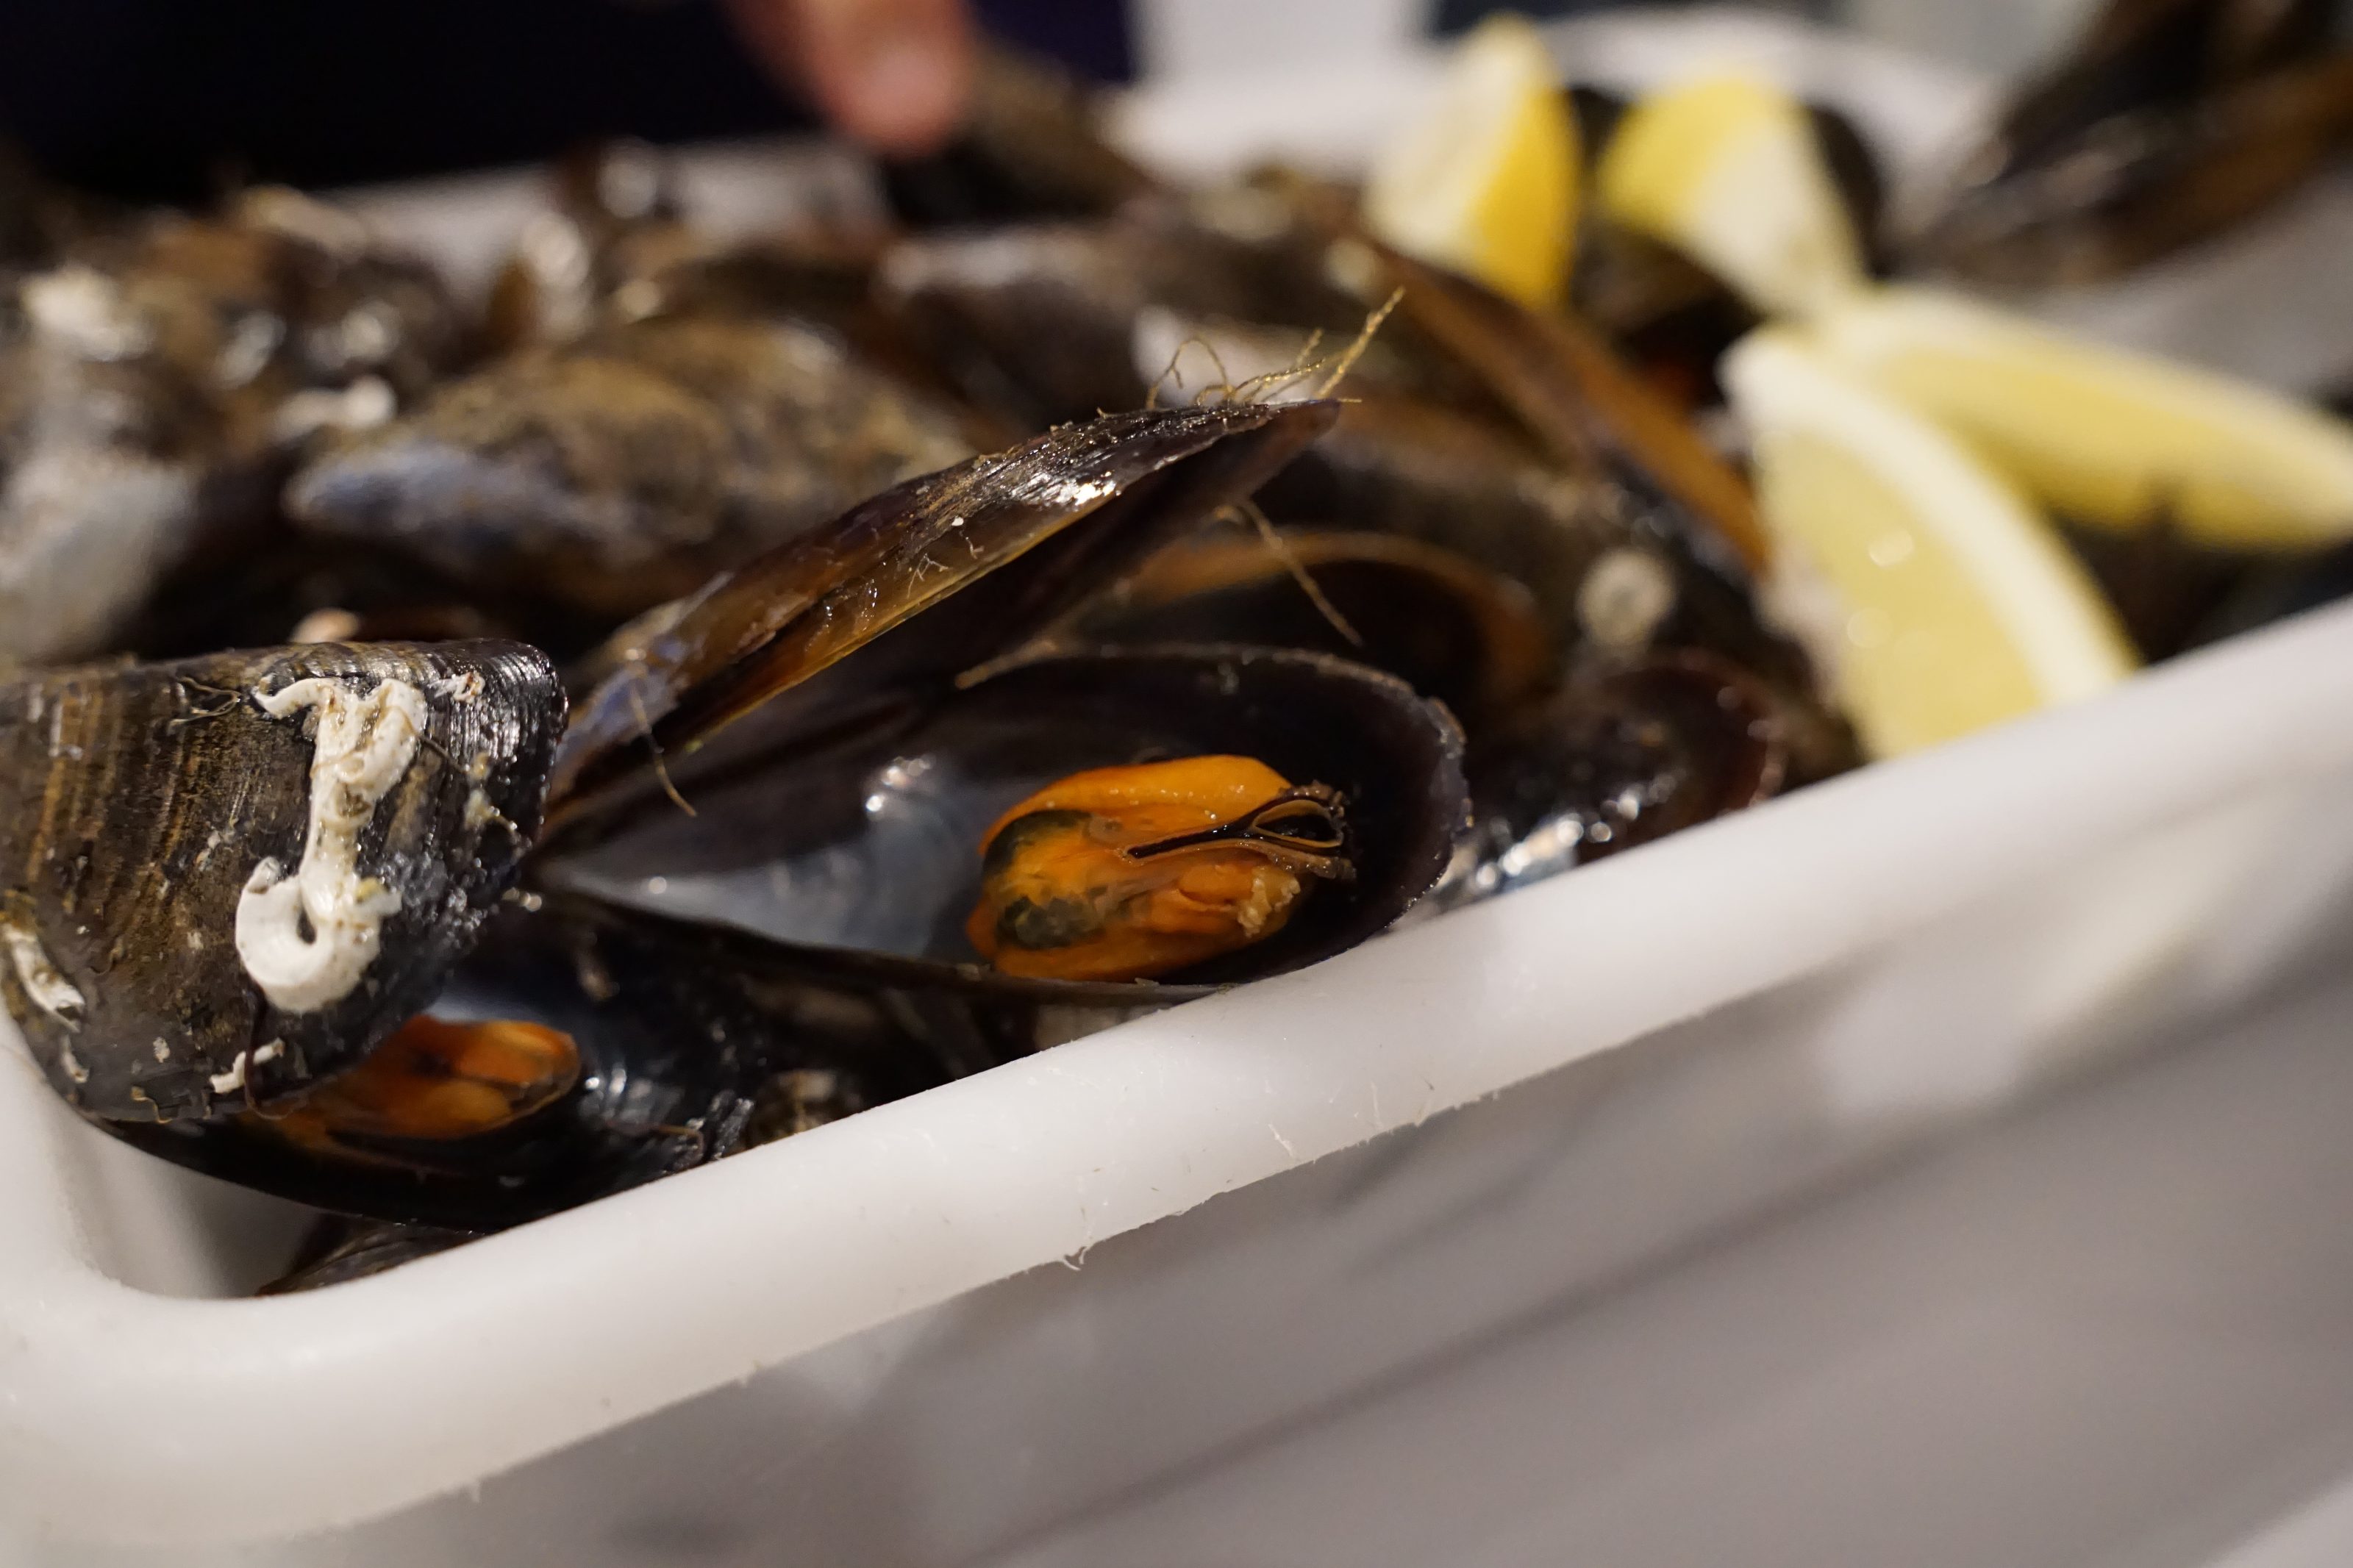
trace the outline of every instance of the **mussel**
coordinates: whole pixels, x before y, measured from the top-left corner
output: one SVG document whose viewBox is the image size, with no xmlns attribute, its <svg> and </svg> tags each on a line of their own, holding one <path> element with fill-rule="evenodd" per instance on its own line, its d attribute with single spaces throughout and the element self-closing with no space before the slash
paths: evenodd
<svg viewBox="0 0 2353 1568">
<path fill-rule="evenodd" d="M 1514 727 L 1484 739 L 1472 763 L 1476 828 L 1470 848 L 1439 897 L 1444 906 L 1485 898 L 1746 807 L 1776 795 L 1789 779 L 1789 751 L 1771 693 L 1736 666 L 1704 654 L 1682 650 L 1623 668 L 1572 680 L 1545 706 L 1524 715 Z"/>
<path fill-rule="evenodd" d="M 353 438 L 307 467 L 288 489 L 288 508 L 310 531 L 411 552 L 432 567 L 492 590 L 533 595 L 617 619 L 690 592 L 707 579 L 902 480 L 952 463 L 972 450 L 953 414 L 860 360 L 838 337 L 805 322 L 689 314 L 617 326 L 566 346 L 526 351 L 439 388 L 413 415 Z"/>
<path fill-rule="evenodd" d="M 1323 652 L 1382 669 L 1447 706 L 1474 734 L 1488 720 L 1514 711 L 1552 681 L 1563 658 L 1525 585 L 1440 545 L 1391 533 L 1294 529 L 1265 536 L 1232 529 L 1175 543 L 1049 634 L 1050 640 L 1071 646 L 1145 646 L 1172 642 L 1247 643 Z"/>
<path fill-rule="evenodd" d="M 553 667 L 538 651 L 516 645 L 460 643 L 411 647 L 330 645 L 128 668 L 102 666 L 27 677 L 0 688 L 0 935 L 8 952 L 0 988 L 52 1085 L 84 1113 L 113 1122 L 191 1124 L 278 1102 L 357 1062 L 399 1023 L 426 1005 L 515 876 L 533 837 L 566 704 Z"/>
<path fill-rule="evenodd" d="M 978 52 L 972 103 L 958 138 L 938 154 L 886 163 L 883 178 L 892 206 L 904 220 L 921 225 L 956 225 L 1045 216 L 1074 216 L 1103 212 L 1152 186 L 1151 177 L 1108 142 L 1092 96 L 1056 63 L 999 44 L 988 44 Z"/>
<path fill-rule="evenodd" d="M 2353 132 L 2353 50 L 2328 47 L 2328 0 L 2111 0 L 2065 61 L 2025 90 L 1962 165 L 1938 206 L 1919 222 L 1904 252 L 1908 263 L 2013 287 L 2083 283 L 2112 277 L 2220 232 L 2276 201 L 2326 164 Z"/>
<path fill-rule="evenodd" d="M 548 887 L 617 905 L 756 932 L 800 951 L 830 950 L 839 972 L 1078 1005 L 1131 1008 L 1198 994 L 1198 986 L 1291 968 L 1354 944 L 1389 924 L 1442 872 L 1464 819 L 1459 732 L 1443 714 L 1397 680 L 1328 656 L 1248 647 L 1169 646 L 1027 658 L 1001 667 L 940 701 L 795 751 L 789 767 L 759 757 L 678 784 L 696 814 L 647 809 L 591 842 L 558 843 L 537 873 Z M 1124 973 L 1166 979 L 1025 978 L 989 968 L 972 930 L 976 910 L 1000 908 L 1011 897 L 991 884 L 1020 846 L 1003 841 L 1008 812 L 1074 810 L 1039 800 L 1084 794 L 1076 775 L 1189 760 L 1240 758 L 1259 768 L 1228 820 L 1240 820 L 1295 786 L 1311 791 L 1330 861 L 1307 872 L 1321 881 L 1250 945 L 1166 967 L 1156 959 Z M 1154 855 L 1141 852 L 1068 867 L 1073 899 L 1141 896 L 1158 874 Z M 1128 843 L 1113 815 L 1098 810 L 1092 841 L 1111 848 Z M 1140 851 L 1181 833 L 1151 831 L 1127 847 Z"/>
<path fill-rule="evenodd" d="M 352 238 L 331 213 L 254 197 L 223 224 L 123 230 L 26 287 L 20 378 L 0 380 L 0 456 L 16 491 L 72 458 L 74 507 L 153 489 L 137 528 L 285 507 L 265 563 L 223 574 L 175 532 L 183 605 L 124 628 L 145 580 L 16 652 L 292 645 L 31 672 L 0 682 L 0 991 L 52 1085 L 90 1121 L 169 1159 L 363 1221 L 323 1237 L 276 1289 L 315 1289 L 825 1123 L 1134 1015 L 1320 961 L 1433 904 L 1484 895 L 1755 802 L 1844 760 L 1802 658 L 1759 619 L 1746 581 L 1761 552 L 1740 479 L 1603 340 L 1567 317 L 1540 320 L 1370 244 L 1323 189 L 1280 177 L 1195 196 L 1158 188 L 1095 138 L 1077 97 L 996 63 L 969 137 L 948 159 L 890 174 L 907 216 L 1024 220 L 998 232 L 914 235 L 877 262 L 871 234 L 716 243 L 687 223 L 659 157 L 624 147 L 569 165 L 556 207 L 502 279 L 485 338 L 497 357 L 459 380 L 438 286 Z M 103 553 L 125 537 L 81 529 L 72 547 Z M 149 424 L 74 425 L 125 406 Z"/>
<path fill-rule="evenodd" d="M 87 1116 L 170 1158 L 341 1212 L 470 1231 L 526 1218 L 808 1126 L 1047 1043 L 1081 1016 L 1107 1018 L 1319 958 L 1388 926 L 1442 873 L 1466 818 L 1459 731 L 1443 711 L 1393 679 L 1320 655 L 1236 646 L 1024 652 L 1024 646 L 1146 556 L 1240 500 L 1331 422 L 1328 403 L 1152 411 L 1096 420 L 896 488 L 627 627 L 575 715 L 543 656 L 512 646 L 317 647 L 37 677 L 0 689 L 0 823 L 5 994 L 53 1081 Z M 1098 929 L 1144 944 L 1134 963 L 1022 970 L 999 940 L 1051 949 L 1006 890 L 1047 889 L 1081 860 Z M 1155 771 L 1188 758 L 1277 783 L 1249 799 L 1194 789 L 1187 816 L 1138 816 L 1102 770 Z M 1039 814 L 1068 825 L 1077 774 L 1095 775 L 1079 820 L 1095 859 L 1037 858 Z"/>
<path fill-rule="evenodd" d="M 206 550 L 236 542 L 266 522 L 280 466 L 320 429 L 379 422 L 448 363 L 459 342 L 455 315 L 430 269 L 381 247 L 352 219 L 284 190 L 253 190 L 216 220 L 161 216 L 93 235 L 73 246 L 58 266 L 26 276 L 16 288 L 17 330 L 0 333 L 0 660 L 71 658 L 116 647 L 132 616 L 174 567 Z"/>
<path fill-rule="evenodd" d="M 409 1018 L 354 1067 L 281 1102 L 196 1125 L 115 1129 L 144 1147 L 215 1174 L 341 1213 L 466 1233 L 497 1228 L 669 1174 L 992 1064 L 1001 1054 L 967 1040 L 929 999 L 802 971 L 750 943 L 580 903 L 532 898 L 501 910 L 477 948 L 448 975 L 425 1013 Z"/>
</svg>

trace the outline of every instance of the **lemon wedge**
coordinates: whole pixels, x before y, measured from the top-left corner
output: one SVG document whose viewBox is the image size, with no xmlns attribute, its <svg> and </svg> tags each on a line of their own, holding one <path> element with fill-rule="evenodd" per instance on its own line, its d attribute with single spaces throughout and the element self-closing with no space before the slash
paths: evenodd
<svg viewBox="0 0 2353 1568">
<path fill-rule="evenodd" d="M 2303 403 L 2219 374 L 2076 339 L 1999 310 L 1926 289 L 1889 288 L 1826 313 L 1816 324 L 1820 343 L 1830 357 L 1962 435 L 2051 509 L 2084 523 L 2129 530 L 2164 519 L 2205 543 L 2248 550 L 2303 548 L 2353 537 L 2353 428 Z"/>
<path fill-rule="evenodd" d="M 1804 108 L 1783 91 L 1743 74 L 1705 76 L 1647 97 L 1630 110 L 1604 150 L 1596 173 L 1596 200 L 1611 221 L 1683 250 L 1768 316 L 1810 314 L 1861 287 L 1867 274 L 1852 227 Z"/>
<path fill-rule="evenodd" d="M 1813 612 L 1790 617 L 1828 675 L 1867 752 L 1882 757 L 1916 750 L 2044 707 L 2090 697 L 2130 674 L 2137 660 L 2099 591 L 2033 506 L 1963 444 L 1899 402 L 1827 360 L 1793 329 L 1765 328 L 1736 344 L 1725 360 L 1724 381 L 1752 439 L 1760 510 L 1777 548 L 1770 597 L 1778 607 L 1811 603 Z"/>
<path fill-rule="evenodd" d="M 1418 258 L 1459 271 L 1527 306 L 1556 305 L 1565 293 L 1572 256 L 1580 164 L 1576 127 L 1550 52 L 1535 26 L 1516 15 L 1500 14 L 1480 24 L 1455 47 L 1433 105 L 1383 151 L 1369 174 L 1364 202 L 1365 219 L 1377 238 Z"/>
</svg>

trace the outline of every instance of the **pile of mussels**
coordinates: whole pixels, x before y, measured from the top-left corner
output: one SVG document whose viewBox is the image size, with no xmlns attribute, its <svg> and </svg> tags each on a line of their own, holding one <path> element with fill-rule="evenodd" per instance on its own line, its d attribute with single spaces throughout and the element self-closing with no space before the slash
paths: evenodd
<svg viewBox="0 0 2353 1568">
<path fill-rule="evenodd" d="M 573 160 L 480 310 L 343 213 L 280 189 L 252 190 L 211 216 L 115 211 L 0 168 L 0 990 L 48 1082 L 92 1122 L 158 1155 L 345 1216 L 286 1288 L 343 1279 L 804 1130 L 1214 988 L 1314 963 L 1424 910 L 1483 898 L 1851 766 L 1853 744 L 1798 648 L 1760 617 L 1750 587 L 1762 551 L 1747 486 L 1662 387 L 1746 324 L 1726 292 L 1626 236 L 1588 235 L 1577 310 L 1536 314 L 1372 243 L 1344 192 L 1277 173 L 1215 191 L 1169 190 L 1110 151 L 1068 86 L 998 59 L 966 137 L 944 156 L 885 172 L 892 221 L 721 242 L 684 219 L 662 160 L 626 147 Z M 1867 154 L 1845 137 L 1859 225 L 1876 219 Z"/>
</svg>

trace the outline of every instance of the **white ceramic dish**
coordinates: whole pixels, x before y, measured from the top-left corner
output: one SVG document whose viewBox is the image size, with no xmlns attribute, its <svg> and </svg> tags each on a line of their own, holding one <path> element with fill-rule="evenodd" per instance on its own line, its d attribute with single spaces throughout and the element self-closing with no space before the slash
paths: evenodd
<svg viewBox="0 0 2353 1568">
<path fill-rule="evenodd" d="M 283 1252 L 292 1211 L 144 1159 L 76 1122 L 14 1050 L 0 1054 L 0 1521 L 38 1561 L 613 1563 L 961 1562 L 1368 1387 L 1543 1305 L 1637 1268 L 2174 1021 L 2250 995 L 2353 914 L 2353 609 L 2337 609 L 2178 663 L 2096 702 L 1851 777 L 1375 943 L 1311 971 L 1139 1022 L 782 1143 L 352 1285 L 287 1300 L 227 1300 Z"/>
</svg>

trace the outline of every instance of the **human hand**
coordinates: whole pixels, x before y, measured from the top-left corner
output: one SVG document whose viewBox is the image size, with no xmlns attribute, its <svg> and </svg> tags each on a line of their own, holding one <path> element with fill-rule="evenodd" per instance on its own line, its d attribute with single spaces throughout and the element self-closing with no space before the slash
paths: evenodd
<svg viewBox="0 0 2353 1568">
<path fill-rule="evenodd" d="M 973 72 L 973 28 L 965 0 L 726 0 L 738 27 L 769 68 L 807 92 L 819 110 L 843 132 L 881 153 L 908 155 L 933 151 L 954 132 L 967 105 Z"/>
</svg>

